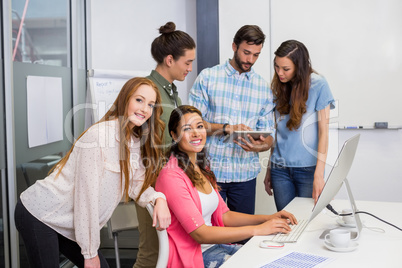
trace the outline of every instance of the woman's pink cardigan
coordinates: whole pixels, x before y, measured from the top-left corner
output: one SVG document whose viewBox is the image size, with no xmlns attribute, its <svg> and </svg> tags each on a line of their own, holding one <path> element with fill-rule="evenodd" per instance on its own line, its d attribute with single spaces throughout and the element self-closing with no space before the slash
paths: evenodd
<svg viewBox="0 0 402 268">
<path fill-rule="evenodd" d="M 200 243 L 199 245 L 189 234 L 205 223 L 204 222 L 202 215 L 200 198 L 197 190 L 192 184 L 189 178 L 179 166 L 176 157 L 171 156 L 166 165 L 159 174 L 155 187 L 156 191 L 164 193 L 171 213 L 171 224 L 167 229 L 169 240 L 169 256 L 168 267 L 204 267 Z M 222 217 L 229 209 L 217 191 L 219 199 L 219 204 L 211 219 L 213 226 L 224 226 Z"/>
</svg>

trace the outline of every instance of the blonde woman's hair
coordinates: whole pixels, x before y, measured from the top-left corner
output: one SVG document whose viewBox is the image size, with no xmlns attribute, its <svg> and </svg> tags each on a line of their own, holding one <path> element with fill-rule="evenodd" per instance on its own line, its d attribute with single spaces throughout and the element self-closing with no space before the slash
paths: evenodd
<svg viewBox="0 0 402 268">
<path fill-rule="evenodd" d="M 144 191 L 150 186 L 154 186 L 158 174 L 164 163 L 161 150 L 162 140 L 162 136 L 164 128 L 164 124 L 160 117 L 163 111 L 161 104 L 161 97 L 157 86 L 149 79 L 141 77 L 129 79 L 122 88 L 113 105 L 99 122 L 94 124 L 107 121 L 118 120 L 120 136 L 119 160 L 121 177 L 124 187 L 125 202 L 129 200 L 128 194 L 130 169 L 130 152 L 128 146 L 132 136 L 140 139 L 140 149 L 142 162 L 145 167 L 145 177 L 143 185 L 137 198 L 137 201 Z M 156 100 L 151 117 L 140 127 L 136 126 L 133 128 L 129 128 L 128 109 L 129 102 L 131 97 L 141 85 L 147 85 L 152 87 L 156 94 Z M 74 148 L 75 144 L 86 132 L 86 129 L 79 137 L 68 152 L 49 172 L 57 171 L 56 177 L 60 174 Z"/>
</svg>

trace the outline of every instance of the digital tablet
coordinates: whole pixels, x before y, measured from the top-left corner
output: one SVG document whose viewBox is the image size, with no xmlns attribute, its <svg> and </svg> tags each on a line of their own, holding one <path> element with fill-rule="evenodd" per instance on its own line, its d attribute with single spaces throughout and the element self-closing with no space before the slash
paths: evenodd
<svg viewBox="0 0 402 268">
<path fill-rule="evenodd" d="M 251 135 L 251 137 L 255 140 L 259 140 L 260 136 L 267 137 L 273 132 L 271 131 L 234 131 L 231 135 L 227 135 L 225 138 L 224 142 L 233 142 L 233 140 L 237 140 L 240 137 L 242 137 L 248 140 L 248 136 L 246 135 Z"/>
</svg>

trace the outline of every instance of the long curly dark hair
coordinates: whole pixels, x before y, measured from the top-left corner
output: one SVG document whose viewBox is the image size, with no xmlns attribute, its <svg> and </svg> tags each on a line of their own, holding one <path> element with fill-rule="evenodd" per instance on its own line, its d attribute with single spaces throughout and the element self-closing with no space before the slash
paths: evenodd
<svg viewBox="0 0 402 268">
<path fill-rule="evenodd" d="M 173 142 L 173 143 L 168 153 L 169 157 L 171 154 L 177 158 L 179 167 L 183 170 L 190 179 L 194 187 L 203 185 L 203 180 L 199 173 L 195 171 L 195 167 L 190 160 L 188 154 L 180 150 L 177 142 Z M 188 105 L 181 105 L 173 110 L 170 117 L 168 125 L 169 133 L 173 132 L 173 133 L 177 134 L 177 129 L 182 118 L 185 114 L 192 113 L 196 113 L 202 118 L 201 112 L 196 108 L 192 106 Z M 196 162 L 200 169 L 202 174 L 211 182 L 212 186 L 216 189 L 217 187 L 216 178 L 214 174 L 210 169 L 206 151 L 206 148 L 204 147 L 201 152 L 197 153 L 197 158 Z"/>
<path fill-rule="evenodd" d="M 308 98 L 308 94 L 310 86 L 310 76 L 314 71 L 312 68 L 307 48 L 301 42 L 294 40 L 289 40 L 282 43 L 278 49 L 275 52 L 274 67 L 276 57 L 288 57 L 294 64 L 296 69 L 294 78 L 290 81 L 286 83 L 282 83 L 279 78 L 277 73 L 275 72 L 271 85 L 272 90 L 275 97 L 276 109 L 281 115 L 285 114 L 289 114 L 289 120 L 287 123 L 288 130 L 294 130 L 299 128 L 304 113 L 306 113 L 306 103 Z"/>
</svg>

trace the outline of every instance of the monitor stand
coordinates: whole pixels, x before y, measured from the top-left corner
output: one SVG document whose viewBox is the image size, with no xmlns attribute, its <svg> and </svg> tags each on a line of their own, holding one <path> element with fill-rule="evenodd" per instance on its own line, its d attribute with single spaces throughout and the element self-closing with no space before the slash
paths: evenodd
<svg viewBox="0 0 402 268">
<path fill-rule="evenodd" d="M 358 211 L 351 189 L 351 188 L 347 179 L 346 177 L 344 180 L 344 184 L 346 188 L 350 205 L 350 207 L 352 210 L 356 225 L 351 232 L 351 239 L 354 240 L 358 240 L 360 236 L 361 232 L 363 226 L 360 217 L 360 215 L 354 212 Z M 324 239 L 325 235 L 329 233 L 332 229 L 327 229 L 320 235 L 320 239 Z M 339 227 L 334 228 L 335 229 Z"/>
<path fill-rule="evenodd" d="M 352 232 L 351 235 L 352 240 L 358 240 L 360 236 L 363 225 L 360 218 L 360 216 L 361 215 L 354 213 L 358 211 L 355 201 L 355 200 L 352 193 L 351 188 L 347 179 L 345 177 L 344 184 L 346 187 L 352 211 L 356 224 L 356 232 Z"/>
</svg>

